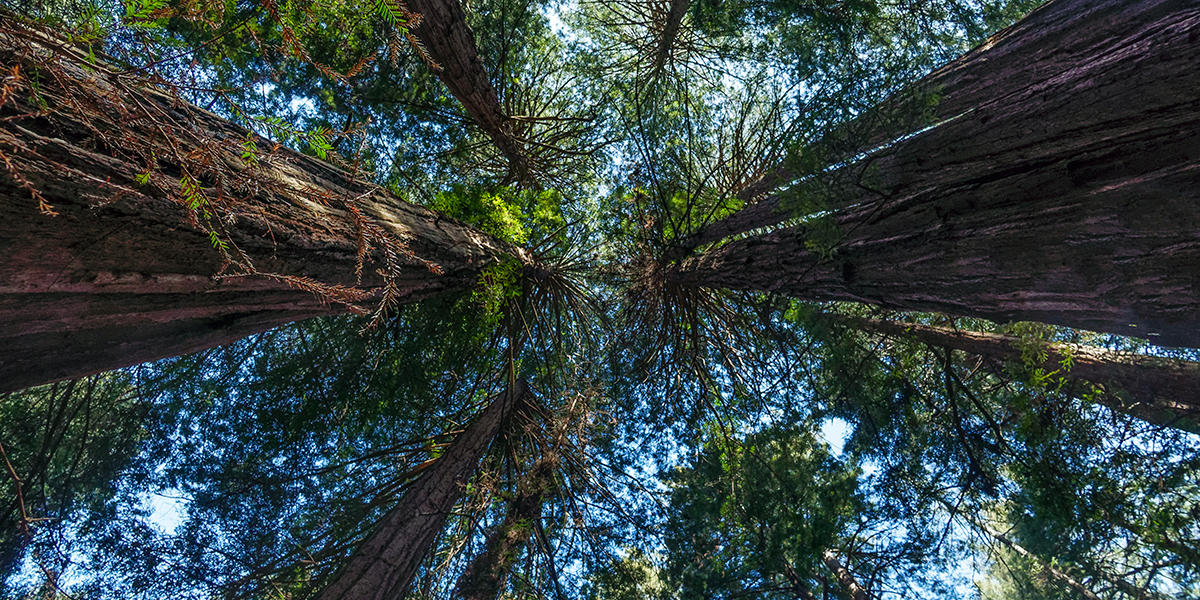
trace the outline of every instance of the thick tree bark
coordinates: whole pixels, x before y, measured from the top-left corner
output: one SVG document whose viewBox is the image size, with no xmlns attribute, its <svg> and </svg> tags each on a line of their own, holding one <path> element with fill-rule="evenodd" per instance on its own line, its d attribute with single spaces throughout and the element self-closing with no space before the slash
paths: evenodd
<svg viewBox="0 0 1200 600">
<path fill-rule="evenodd" d="M 796 175 L 786 163 L 777 165 L 753 180 L 736 192 L 735 197 L 745 203 L 749 209 L 750 205 L 757 204 L 759 199 L 770 192 L 794 179 Z"/>
<path fill-rule="evenodd" d="M 447 517 L 490 444 L 502 432 L 515 408 L 526 400 L 528 389 L 526 381 L 518 380 L 513 387 L 495 396 L 488 407 L 412 485 L 399 502 L 379 523 L 372 534 L 360 545 L 333 582 L 320 593 L 319 600 L 388 600 L 403 597 L 412 581 L 420 563 L 442 529 Z"/>
<path fill-rule="evenodd" d="M 451 597 L 467 600 L 495 600 L 503 590 L 506 581 L 521 551 L 533 533 L 541 530 L 539 523 L 544 503 L 554 494 L 556 472 L 559 467 L 568 428 L 588 406 L 582 398 L 575 398 L 568 402 L 566 410 L 553 424 L 550 443 L 546 445 L 531 467 L 519 480 L 516 494 L 503 520 L 489 535 L 485 543 L 484 551 L 474 557 L 457 582 Z M 538 415 L 530 415 L 536 420 Z"/>
<path fill-rule="evenodd" d="M 670 57 L 671 51 L 680 30 L 682 21 L 690 6 L 690 0 L 669 0 L 669 8 L 657 43 L 655 47 L 651 69 L 651 73 L 656 73 L 664 67 Z"/>
<path fill-rule="evenodd" d="M 861 586 L 854 577 L 852 573 L 843 565 L 832 550 L 826 549 L 823 554 L 823 561 L 827 568 L 832 572 L 839 583 L 847 592 L 853 600 L 869 600 L 870 596 L 866 589 Z"/>
<path fill-rule="evenodd" d="M 855 162 L 860 162 L 897 141 L 924 128 L 965 115 L 975 109 L 1031 87 L 1040 86 L 1068 70 L 1086 64 L 1098 44 L 1122 38 L 1125 23 L 1143 9 L 1142 4 L 1049 2 L 1013 25 L 989 37 L 985 42 L 885 101 L 862 118 L 842 126 L 825 137 L 816 147 L 856 148 L 851 154 L 864 154 Z M 703 229 L 684 244 L 688 250 L 756 229 L 773 226 L 795 217 L 795 196 L 822 191 L 831 185 L 831 177 L 817 177 L 790 193 L 770 193 L 800 176 L 786 162 L 779 164 L 737 194 L 749 206 Z M 852 178 L 853 170 L 838 171 L 840 178 Z M 830 157 L 830 163 L 849 158 Z"/>
<path fill-rule="evenodd" d="M 1009 320 L 1027 320 L 1143 337 L 1165 344 L 1200 346 L 1200 216 L 1195 191 L 1200 183 L 1200 69 L 1200 9 L 1165 0 L 1122 3 L 1063 0 L 1039 10 L 1040 19 L 1071 22 L 1057 42 L 1063 50 L 1056 54 L 1030 53 L 1026 61 L 1012 60 L 1031 74 L 1022 85 L 1002 90 L 967 114 L 887 148 L 855 168 L 855 197 L 839 198 L 840 206 L 822 227 L 801 226 L 734 242 L 684 262 L 673 278 L 677 284 L 771 291 L 816 300 L 849 300 L 896 308 Z M 813 239 L 811 232 L 835 230 L 837 239 Z M 1020 40 L 1009 37 L 1007 41 L 1019 58 Z"/>
<path fill-rule="evenodd" d="M 441 67 L 436 73 L 472 119 L 488 136 L 509 162 L 512 178 L 530 184 L 530 168 L 526 154 L 512 134 L 508 116 L 504 112 L 497 92 L 480 57 L 473 33 L 467 23 L 465 14 L 457 0 L 405 0 L 406 6 L 421 16 L 420 24 L 412 30 L 429 55 Z"/>
<path fill-rule="evenodd" d="M 534 522 L 541 518 L 543 504 L 551 492 L 554 473 L 557 468 L 557 453 L 553 451 L 538 459 L 519 484 L 517 494 L 503 520 L 489 535 L 486 541 L 484 551 L 475 556 L 457 582 L 452 597 L 463 600 L 495 600 L 500 594 L 515 563 L 534 530 Z"/>
<path fill-rule="evenodd" d="M 1113 410 L 1133 416 L 1155 424 L 1200 433 L 1200 363 L 1196 362 L 1141 354 L 1121 353 L 1085 345 L 1045 342 L 1040 345 L 1047 357 L 1043 363 L 1031 366 L 1040 367 L 1049 372 L 1058 370 L 1065 379 L 1090 382 L 1101 389 L 1094 400 Z M 1017 337 L 993 333 L 959 330 L 922 324 L 853 317 L 827 315 L 826 318 L 852 328 L 896 338 L 908 338 L 933 346 L 961 351 L 998 361 L 1020 364 L 1027 344 Z M 1068 356 L 1072 364 L 1068 369 L 1062 365 Z"/>
<path fill-rule="evenodd" d="M 412 205 L 325 162 L 279 148 L 214 115 L 161 92 L 146 89 L 102 66 L 83 66 L 83 58 L 40 33 L 7 21 L 0 23 L 0 66 L 7 74 L 0 126 L 0 254 L 0 392 L 213 347 L 292 321 L 346 311 L 347 306 L 330 300 L 355 295 L 348 288 L 358 287 L 364 307 L 377 303 L 386 283 L 393 302 L 410 302 L 474 284 L 481 269 L 500 257 L 521 252 L 460 223 Z M 193 210 L 181 189 L 181 173 L 192 173 L 207 207 Z M 246 140 L 254 140 L 263 153 L 254 165 L 240 158 Z M 215 232 L 241 267 L 231 268 L 208 236 Z M 360 281 L 356 276 L 362 240 L 370 243 Z M 260 275 L 217 278 L 249 265 Z M 40 214 L 38 198 L 45 202 L 58 216 Z M 41 71 L 36 91 L 24 74 Z M 200 214 L 211 210 L 213 216 L 205 227 Z M 158 162 L 148 166 L 140 157 L 152 157 Z"/>
</svg>

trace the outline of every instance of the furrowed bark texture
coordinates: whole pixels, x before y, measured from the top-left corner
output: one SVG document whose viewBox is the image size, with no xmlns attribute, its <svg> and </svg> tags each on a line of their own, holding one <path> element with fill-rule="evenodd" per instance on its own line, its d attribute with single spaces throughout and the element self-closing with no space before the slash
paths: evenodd
<svg viewBox="0 0 1200 600">
<path fill-rule="evenodd" d="M 1138 51 L 1137 33 L 1126 30 L 1127 24 L 1146 23 L 1182 6 L 1177 2 L 1092 3 L 1073 1 L 1050 2 L 961 57 L 934 72 L 882 104 L 867 123 L 853 123 L 834 135 L 834 145 L 844 146 L 851 137 L 855 147 L 873 156 L 898 140 L 926 126 L 952 119 L 963 119 L 985 125 L 989 120 L 1013 114 L 1018 120 L 996 120 L 992 127 L 1001 127 L 1011 123 L 1037 131 L 1035 125 L 1019 123 L 1021 114 L 1036 116 L 1042 96 L 1054 93 L 1074 94 L 1072 71 L 1080 72 L 1101 54 L 1109 54 L 1109 60 L 1120 57 L 1112 54 L 1120 40 L 1133 42 L 1127 50 Z M 853 191 L 858 188 L 862 168 L 846 168 L 803 181 L 787 192 L 768 193 L 797 176 L 783 164 L 737 195 L 749 204 L 746 208 L 712 224 L 681 243 L 681 255 L 698 247 L 761 228 L 773 227 L 797 216 L 798 196 L 818 195 L 829 200 L 833 209 L 861 200 Z M 1038 136 L 1041 140 L 1077 132 L 1069 125 Z M 1096 115 L 1098 126 L 1105 117 L 1138 119 L 1137 115 Z M 1081 99 L 1078 108 L 1086 119 L 1091 108 Z M 1195 69 L 1195 62 L 1185 60 L 1181 68 Z M 1154 110 L 1145 110 L 1143 118 L 1154 119 Z M 1133 105 L 1132 87 L 1124 90 Z M 870 168 L 869 161 L 860 161 L 860 167 Z M 981 108 L 988 108 L 985 114 L 973 114 Z M 1176 85 L 1167 80 L 1158 85 Z M 933 94 L 937 103 L 928 105 Z"/>
<path fill-rule="evenodd" d="M 434 61 L 442 68 L 436 74 L 476 123 L 489 137 L 509 162 L 513 177 L 519 181 L 528 182 L 530 175 L 528 160 L 520 145 L 512 134 L 508 117 L 504 112 L 497 93 L 480 58 L 474 36 L 466 21 L 466 15 L 457 0 L 405 0 L 409 9 L 421 15 L 421 22 L 413 31 Z"/>
<path fill-rule="evenodd" d="M 553 452 L 539 459 L 521 481 L 516 498 L 512 502 L 504 519 L 488 536 L 484 551 L 475 556 L 456 584 L 453 597 L 462 600 L 495 600 L 500 594 L 515 563 L 534 530 L 534 522 L 541 518 L 543 505 L 551 491 L 552 481 L 557 465 L 557 454 Z"/>
<path fill-rule="evenodd" d="M 1039 366 L 1048 372 L 1059 370 L 1066 379 L 1090 382 L 1100 387 L 1102 393 L 1096 395 L 1096 401 L 1115 411 L 1125 413 L 1158 425 L 1169 426 L 1200 434 L 1200 362 L 1137 354 L 1115 352 L 1101 348 L 1072 344 L 1045 342 L 1040 345 L 1048 358 Z M 932 346 L 961 351 L 1004 362 L 1021 363 L 1023 342 L 1017 337 L 993 333 L 960 330 L 921 324 L 853 317 L 832 317 L 836 321 L 853 328 L 896 338 L 910 338 Z M 1068 370 L 1062 366 L 1068 355 L 1073 363 Z"/>
<path fill-rule="evenodd" d="M 405 202 L 326 163 L 280 148 L 251 166 L 239 157 L 245 139 L 254 139 L 265 152 L 272 144 L 206 111 L 119 77 L 102 65 L 84 70 L 70 48 L 8 21 L 0 23 L 0 68 L 10 75 L 0 112 L 0 212 L 0 376 L 0 392 L 209 348 L 293 321 L 347 310 L 302 289 L 317 284 L 355 286 L 360 235 L 370 226 L 393 243 L 389 260 L 376 239 L 366 256 L 360 289 L 375 294 L 364 303 L 376 303 L 385 280 L 376 271 L 386 267 L 391 273 L 394 302 L 409 302 L 474 284 L 480 270 L 501 256 L 520 252 L 460 223 Z M 261 275 L 217 279 L 226 262 L 208 237 L 210 231 L 242 251 Z M 206 227 L 181 193 L 181 171 L 193 173 L 214 217 Z M 59 214 L 42 214 L 31 187 Z M 129 149 L 160 159 L 150 166 L 134 158 Z M 36 93 L 22 74 L 41 70 Z M 194 164 L 171 163 L 170 156 L 197 156 Z M 188 136 L 161 135 L 167 125 Z M 208 147 L 191 145 L 205 139 Z"/>
<path fill-rule="evenodd" d="M 1022 68 L 1039 76 L 976 107 L 972 112 L 896 144 L 871 158 L 856 186 L 858 193 L 829 217 L 839 238 L 825 248 L 808 234 L 817 229 L 801 226 L 734 242 L 684 262 L 672 278 L 679 284 L 769 291 L 811 299 L 859 301 L 895 308 L 981 317 L 999 321 L 1028 320 L 1148 338 L 1167 345 L 1200 345 L 1200 94 L 1200 8 L 1159 0 L 1124 3 L 1067 0 L 1038 11 L 1044 20 L 1057 15 L 1073 23 L 1056 40 L 1060 53 L 1030 53 Z"/>
<path fill-rule="evenodd" d="M 525 400 L 528 389 L 526 382 L 518 380 L 512 388 L 495 396 L 489 406 L 413 484 L 400 500 L 398 505 L 383 518 L 374 531 L 358 548 L 331 584 L 320 593 L 319 600 L 390 600 L 403 597 L 412 581 L 420 563 L 442 529 L 447 517 L 490 444 L 504 429 L 514 409 Z"/>
<path fill-rule="evenodd" d="M 827 568 L 832 572 L 839 583 L 847 592 L 853 600 L 868 600 L 870 597 L 866 589 L 859 585 L 851 572 L 845 567 L 831 550 L 825 550 L 823 554 L 823 561 Z"/>
</svg>

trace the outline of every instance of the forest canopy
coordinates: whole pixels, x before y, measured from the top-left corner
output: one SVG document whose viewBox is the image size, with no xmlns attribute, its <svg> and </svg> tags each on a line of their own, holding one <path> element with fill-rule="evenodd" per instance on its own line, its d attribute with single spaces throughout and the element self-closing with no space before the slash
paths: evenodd
<svg viewBox="0 0 1200 600">
<path fill-rule="evenodd" d="M 0 13 L 0 387 L 0 597 L 19 599 L 802 599 L 1158 600 L 1200 597 L 1200 121 L 1200 8 L 1178 0 L 379 0 L 2 0 Z"/>
</svg>

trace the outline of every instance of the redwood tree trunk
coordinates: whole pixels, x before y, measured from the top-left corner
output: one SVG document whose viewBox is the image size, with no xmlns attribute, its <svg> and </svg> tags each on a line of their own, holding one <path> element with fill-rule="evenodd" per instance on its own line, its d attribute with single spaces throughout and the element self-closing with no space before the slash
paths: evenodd
<svg viewBox="0 0 1200 600">
<path fill-rule="evenodd" d="M 0 68 L 8 75 L 0 109 L 0 255 L 0 392 L 208 348 L 292 321 L 347 311 L 337 298 L 355 297 L 364 308 L 376 303 L 387 280 L 376 272 L 383 267 L 390 275 L 388 290 L 393 302 L 410 302 L 474 284 L 480 270 L 502 255 L 520 252 L 471 228 L 408 203 L 323 161 L 280 148 L 204 110 L 120 76 L 102 65 L 84 68 L 73 48 L 6 20 L 0 23 Z M 205 208 L 191 208 L 180 183 L 184 173 L 195 177 Z M 233 268 L 212 244 L 212 231 L 241 266 Z M 248 139 L 261 150 L 255 163 L 239 158 Z M 369 243 L 361 280 L 356 275 L 361 239 Z M 250 264 L 259 275 L 223 278 L 214 276 L 245 269 Z M 40 71 L 36 92 L 24 74 Z"/>
<path fill-rule="evenodd" d="M 497 92 L 480 57 L 473 33 L 467 23 L 465 14 L 457 0 L 405 0 L 406 5 L 421 16 L 421 22 L 413 31 L 432 59 L 441 67 L 436 74 L 461 104 L 475 123 L 485 132 L 509 162 L 512 178 L 525 183 L 531 182 L 528 160 L 518 141 L 512 135 L 508 117 L 504 112 Z"/>
<path fill-rule="evenodd" d="M 475 556 L 456 584 L 452 597 L 464 600 L 495 600 L 503 589 L 506 580 L 521 552 L 534 530 L 534 522 L 541 518 L 543 504 L 550 493 L 554 474 L 557 467 L 557 453 L 553 451 L 540 458 L 522 479 L 518 487 L 518 492 L 502 522 L 489 535 L 486 541 L 484 551 Z"/>
<path fill-rule="evenodd" d="M 823 561 L 828 569 L 832 572 L 839 583 L 847 592 L 853 600 L 869 600 L 870 597 L 866 589 L 861 586 L 853 576 L 849 569 L 844 566 L 833 552 L 827 549 L 823 554 Z"/>
<path fill-rule="evenodd" d="M 1200 434 L 1200 362 L 1137 354 L 1116 352 L 1094 347 L 1072 344 L 1046 342 L 1040 345 L 1047 355 L 1045 362 L 1034 366 L 1050 371 L 1060 370 L 1064 378 L 1089 382 L 1100 387 L 1103 393 L 1097 394 L 1096 400 L 1115 411 L 1125 413 L 1155 424 L 1173 427 Z M 957 350 L 1000 361 L 1018 363 L 1022 362 L 1022 347 L 1028 346 L 1017 337 L 1000 334 L 960 330 L 921 324 L 852 317 L 830 317 L 856 329 L 894 337 L 914 339 L 929 345 Z M 1069 369 L 1062 366 L 1069 355 L 1072 364 Z"/>
<path fill-rule="evenodd" d="M 1043 85 L 1065 72 L 1086 64 L 1107 42 L 1125 37 L 1125 25 L 1130 19 L 1143 20 L 1144 4 L 1058 2 L 1045 4 L 1011 26 L 989 37 L 984 43 L 899 92 L 859 119 L 837 128 L 811 150 L 827 148 L 841 149 L 827 158 L 829 164 L 847 160 L 846 152 L 871 156 L 897 140 L 932 125 L 955 118 L 1021 90 Z M 852 170 L 839 172 L 843 181 L 833 181 L 827 176 L 816 176 L 792 192 L 770 193 L 800 176 L 786 162 L 776 166 L 736 195 L 750 206 L 702 229 L 685 244 L 690 249 L 759 228 L 774 226 L 796 216 L 795 195 L 827 192 L 823 188 L 853 185 Z M 1153 11 L 1161 12 L 1172 9 L 1169 2 L 1157 2 Z"/>
<path fill-rule="evenodd" d="M 449 513 L 462 494 L 463 487 L 475 471 L 487 448 L 505 427 L 514 409 L 526 399 L 528 388 L 526 381 L 518 380 L 512 388 L 495 396 L 488 407 L 412 485 L 399 502 L 379 523 L 372 534 L 361 544 L 331 584 L 320 593 L 318 600 L 390 600 L 404 596 L 416 573 L 420 563 L 440 532 Z"/>
<path fill-rule="evenodd" d="M 669 7 L 658 42 L 655 48 L 651 70 L 651 74 L 659 71 L 667 62 L 683 21 L 682 20 L 690 6 L 690 0 L 669 0 Z"/>
<path fill-rule="evenodd" d="M 1003 41 L 1012 61 L 998 61 L 993 79 L 1010 82 L 965 114 L 889 147 L 855 166 L 854 195 L 842 198 L 826 227 L 796 227 L 734 242 L 684 262 L 673 278 L 677 284 L 771 291 L 810 299 L 860 301 L 896 308 L 981 317 L 1000 321 L 1027 320 L 1143 337 L 1165 344 L 1200 346 L 1200 210 L 1195 192 L 1200 186 L 1200 54 L 1200 9 L 1169 0 L 1094 3 L 1089 0 L 1060 0 L 1037 12 L 1038 22 L 1067 23 L 1054 39 L 1059 52 L 1048 52 L 1038 28 L 1016 27 Z M 981 50 L 974 64 L 986 64 L 986 50 Z M 1023 50 L 1022 35 L 1038 42 Z"/>
</svg>

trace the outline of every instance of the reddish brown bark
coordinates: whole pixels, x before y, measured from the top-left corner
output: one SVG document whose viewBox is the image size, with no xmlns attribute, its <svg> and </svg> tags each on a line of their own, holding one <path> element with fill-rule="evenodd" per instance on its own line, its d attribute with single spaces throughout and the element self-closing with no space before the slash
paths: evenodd
<svg viewBox="0 0 1200 600">
<path fill-rule="evenodd" d="M 366 259 L 360 289 L 376 294 L 361 301 L 368 307 L 377 302 L 384 280 L 375 272 L 385 265 L 392 276 L 396 302 L 409 302 L 474 284 L 480 270 L 502 255 L 520 252 L 460 223 L 405 202 L 325 162 L 281 148 L 252 167 L 239 157 L 247 132 L 213 114 L 162 93 L 142 88 L 100 65 L 84 68 L 72 49 L 6 20 L 1 29 L 0 63 L 10 89 L 0 110 L 0 211 L 0 376 L 0 392 L 208 348 L 299 319 L 344 312 L 346 306 L 324 301 L 303 288 L 313 282 L 354 287 L 362 223 L 378 228 L 400 254 L 386 266 L 377 240 Z M 222 240 L 246 252 L 245 259 L 264 275 L 216 279 L 226 264 L 194 212 L 180 196 L 180 164 L 170 157 L 203 155 L 202 194 L 212 203 Z M 216 210 L 218 180 L 242 197 L 223 211 Z M 41 214 L 31 188 L 58 213 L 56 217 Z M 24 74 L 33 72 L 35 62 L 42 75 L 35 94 Z M 134 154 L 159 157 L 150 168 Z M 271 143 L 254 137 L 265 153 Z"/>
<path fill-rule="evenodd" d="M 555 479 L 568 429 L 579 415 L 587 409 L 587 404 L 581 397 L 568 401 L 566 413 L 557 419 L 552 428 L 550 439 L 527 472 L 522 475 L 517 486 L 517 493 L 501 523 L 488 535 L 483 552 L 476 555 L 460 577 L 451 596 L 467 600 L 495 600 L 501 593 L 516 561 L 532 534 L 539 531 L 543 505 L 554 493 Z M 525 415 L 535 422 L 541 419 L 540 415 L 532 413 Z M 535 434 L 530 436 L 537 443 Z"/>
<path fill-rule="evenodd" d="M 503 430 L 515 408 L 527 400 L 528 388 L 526 381 L 518 380 L 512 388 L 495 396 L 488 407 L 412 485 L 399 502 L 379 523 L 372 534 L 360 545 L 333 582 L 320 593 L 319 600 L 388 600 L 403 597 L 416 574 L 419 564 L 441 531 L 446 519 L 490 444 Z"/>
<path fill-rule="evenodd" d="M 801 226 L 733 242 L 685 262 L 673 276 L 677 284 L 771 291 L 816 300 L 849 300 L 905 309 L 982 317 L 998 321 L 1027 320 L 1150 338 L 1163 344 L 1200 345 L 1200 218 L 1195 190 L 1200 186 L 1200 70 L 1200 9 L 1162 0 L 1119 4 L 1069 0 L 1053 2 L 1038 12 L 1039 20 L 1071 22 L 1058 41 L 1063 50 L 1056 54 L 1031 53 L 1027 61 L 1012 61 L 1037 76 L 974 107 L 972 112 L 883 150 L 857 169 L 856 196 L 840 198 L 842 207 L 829 218 L 837 240 L 812 239 L 814 228 Z M 1018 49 L 1021 40 L 1005 38 Z"/>
<path fill-rule="evenodd" d="M 998 33 L 967 54 L 937 70 L 885 102 L 860 122 L 847 124 L 821 144 L 856 148 L 858 153 L 876 154 L 889 144 L 924 127 L 957 118 L 986 121 L 995 115 L 1005 116 L 1008 110 L 990 111 L 990 116 L 969 114 L 981 108 L 1014 102 L 1028 104 L 1030 89 L 1042 94 L 1050 93 L 1057 79 L 1086 67 L 1102 53 L 1109 53 L 1119 40 L 1132 38 L 1125 24 L 1157 19 L 1178 6 L 1170 2 L 1104 3 L 1061 1 L 1048 3 L 1014 25 Z M 857 200 L 853 191 L 860 182 L 858 169 L 845 169 L 804 180 L 791 191 L 770 193 L 798 176 L 784 163 L 737 194 L 748 205 L 745 209 L 713 223 L 680 244 L 679 256 L 704 245 L 760 228 L 776 226 L 797 216 L 802 197 L 815 195 L 830 200 L 832 209 Z M 1019 114 L 1033 108 L 1014 105 L 1013 111 Z"/>
<path fill-rule="evenodd" d="M 1045 361 L 1034 366 L 1042 368 L 1047 372 L 1059 372 L 1065 379 L 1090 382 L 1100 388 L 1095 400 L 1116 411 L 1132 415 L 1152 423 L 1200 433 L 1200 363 L 1189 361 L 1141 354 L 1121 353 L 1084 345 L 1044 342 L 1039 345 L 1046 355 Z M 830 317 L 847 326 L 891 337 L 913 339 L 932 346 L 957 350 L 1000 361 L 1021 364 L 1026 343 L 1016 337 L 992 333 L 960 330 L 921 324 L 852 317 Z M 1068 368 L 1063 365 L 1068 358 L 1072 365 Z"/>
<path fill-rule="evenodd" d="M 527 156 L 512 134 L 509 119 L 502 108 L 498 94 L 479 55 L 474 36 L 466 20 L 466 15 L 457 0 L 406 0 L 406 5 L 421 16 L 421 22 L 413 31 L 432 59 L 441 67 L 436 74 L 461 104 L 472 119 L 488 136 L 509 162 L 512 179 L 527 183 L 531 180 Z"/>
</svg>

